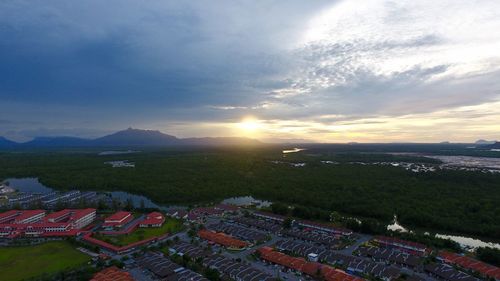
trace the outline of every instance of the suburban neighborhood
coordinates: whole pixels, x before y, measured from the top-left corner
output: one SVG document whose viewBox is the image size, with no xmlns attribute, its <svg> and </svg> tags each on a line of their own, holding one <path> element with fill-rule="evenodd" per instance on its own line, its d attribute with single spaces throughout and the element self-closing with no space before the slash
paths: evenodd
<svg viewBox="0 0 500 281">
<path fill-rule="evenodd" d="M 79 245 L 78 250 L 89 257 L 89 264 L 100 270 L 90 279 L 95 281 L 106 280 L 225 280 L 248 281 L 293 280 L 358 281 L 364 280 L 461 281 L 500 280 L 500 268 L 479 261 L 467 256 L 427 246 L 423 244 L 393 237 L 362 234 L 330 223 L 318 222 L 286 217 L 266 211 L 227 204 L 219 204 L 189 209 L 172 209 L 165 212 L 157 211 L 146 212 L 121 210 L 114 212 L 101 212 L 93 208 L 78 209 L 46 210 L 10 210 L 0 214 L 0 240 L 3 245 L 25 243 L 33 246 L 70 239 Z"/>
</svg>

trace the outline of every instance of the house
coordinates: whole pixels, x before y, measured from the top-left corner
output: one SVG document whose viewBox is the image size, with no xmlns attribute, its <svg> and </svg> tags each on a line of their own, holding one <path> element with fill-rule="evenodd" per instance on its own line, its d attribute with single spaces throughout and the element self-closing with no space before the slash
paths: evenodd
<svg viewBox="0 0 500 281">
<path fill-rule="evenodd" d="M 441 251 L 437 257 L 437 259 L 441 261 L 449 264 L 456 265 L 462 268 L 480 273 L 481 275 L 495 279 L 500 281 L 500 268 L 477 260 L 469 257 L 445 251 Z"/>
<path fill-rule="evenodd" d="M 148 214 L 146 218 L 141 222 L 139 226 L 144 228 L 145 227 L 161 227 L 165 221 L 165 216 L 162 214 L 158 212 L 153 212 L 149 214 Z"/>
<path fill-rule="evenodd" d="M 262 219 L 274 221 L 279 223 L 283 223 L 286 218 L 287 217 L 271 213 L 259 211 L 253 213 L 254 216 Z"/>
<path fill-rule="evenodd" d="M 296 222 L 299 226 L 300 226 L 313 229 L 319 231 L 326 232 L 332 234 L 338 235 L 349 236 L 353 234 L 353 231 L 349 229 L 342 228 L 336 227 L 322 223 L 304 220 L 300 220 Z"/>
<path fill-rule="evenodd" d="M 120 211 L 106 218 L 103 225 L 104 228 L 120 228 L 127 224 L 129 222 L 133 220 L 133 217 L 131 213 L 126 211 Z"/>
<path fill-rule="evenodd" d="M 424 245 L 419 243 L 408 241 L 407 241 L 392 237 L 381 236 L 377 236 L 372 240 L 376 243 L 377 243 L 382 246 L 394 247 L 409 251 L 411 253 L 424 255 L 427 251 L 427 247 Z"/>
<path fill-rule="evenodd" d="M 223 246 L 230 249 L 235 249 L 240 250 L 245 248 L 250 245 L 249 244 L 249 243 L 236 239 L 230 236 L 223 233 L 211 232 L 213 231 L 205 230 L 201 230 L 198 232 L 198 236 L 203 239 L 211 241 L 215 243 Z"/>
<path fill-rule="evenodd" d="M 91 280 L 89 281 L 134 281 L 130 273 L 121 270 L 117 267 L 116 266 L 112 266 L 112 267 L 107 268 L 95 274 Z"/>
<path fill-rule="evenodd" d="M 46 216 L 44 210 L 9 211 L 0 215 L 0 221 L 5 222 L 0 224 L 0 237 L 11 238 L 15 238 L 20 236 L 43 237 L 66 236 L 74 236 L 80 233 L 80 229 L 92 223 L 96 215 L 96 209 L 87 208 L 89 209 L 67 209 L 52 213 Z"/>
</svg>

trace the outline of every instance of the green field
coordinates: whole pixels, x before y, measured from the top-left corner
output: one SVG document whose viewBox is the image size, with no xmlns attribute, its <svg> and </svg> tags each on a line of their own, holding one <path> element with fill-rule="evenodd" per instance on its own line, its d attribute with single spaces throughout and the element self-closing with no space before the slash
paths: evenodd
<svg viewBox="0 0 500 281">
<path fill-rule="evenodd" d="M 111 236 L 101 235 L 94 235 L 94 238 L 113 244 L 117 246 L 123 246 L 146 239 L 154 237 L 163 235 L 167 233 L 175 233 L 182 230 L 182 224 L 179 220 L 175 219 L 167 218 L 167 219 L 161 228 L 139 228 L 130 234 L 126 235 Z"/>
<path fill-rule="evenodd" d="M 75 249 L 69 244 L 65 242 L 51 242 L 35 246 L 9 247 L 4 247 L 0 248 L 0 279 L 12 281 L 21 280 L 38 276 L 45 274 L 52 274 L 74 267 L 81 265 L 89 261 L 90 257 L 82 253 Z"/>
</svg>

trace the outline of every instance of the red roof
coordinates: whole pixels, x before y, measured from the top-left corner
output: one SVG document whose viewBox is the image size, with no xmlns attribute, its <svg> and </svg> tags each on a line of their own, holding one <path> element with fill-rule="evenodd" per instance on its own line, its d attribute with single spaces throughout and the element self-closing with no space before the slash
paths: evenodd
<svg viewBox="0 0 500 281">
<path fill-rule="evenodd" d="M 66 209 L 61 211 L 50 214 L 38 222 L 22 223 L 21 220 L 46 212 L 42 210 L 35 210 L 19 211 L 20 215 L 16 219 L 17 223 L 4 224 L 0 224 L 0 229 L 1 229 L 12 233 L 8 237 L 12 237 L 21 235 L 27 232 L 37 232 L 38 235 L 47 236 L 73 236 L 78 234 L 81 230 L 72 230 L 72 223 L 76 220 L 96 211 L 95 209 L 88 208 L 90 209 L 78 209 L 74 210 L 70 209 Z M 59 231 L 47 231 L 47 228 L 62 228 L 65 230 Z M 54 219 L 54 222 L 50 222 L 49 219 Z M 57 220 L 57 218 L 62 218 L 61 220 Z M 67 219 L 63 217 L 67 215 Z"/>
<path fill-rule="evenodd" d="M 111 222 L 109 223 L 117 222 L 121 222 L 127 218 L 128 217 L 132 215 L 130 212 L 124 211 L 120 211 L 106 218 L 105 221 L 106 223 Z"/>
<path fill-rule="evenodd" d="M 150 238 L 135 242 L 125 246 L 120 247 L 103 241 L 92 237 L 92 233 L 90 232 L 83 236 L 83 238 L 86 242 L 94 244 L 107 249 L 113 251 L 117 253 L 123 252 L 135 247 L 144 245 L 148 243 L 157 239 L 161 239 L 168 236 L 169 235 L 166 235 L 155 237 Z"/>
<path fill-rule="evenodd" d="M 215 208 L 223 210 L 223 211 L 234 212 L 239 210 L 239 207 L 235 205 L 229 204 L 220 204 L 215 207 Z"/>
<path fill-rule="evenodd" d="M 469 257 L 445 251 L 440 251 L 439 258 L 443 259 L 445 262 L 455 264 L 467 269 L 473 270 L 478 272 L 482 274 L 496 279 L 500 279 L 500 268 L 477 260 Z"/>
<path fill-rule="evenodd" d="M 0 214 L 0 221 L 4 220 L 5 219 L 11 219 L 13 220 L 15 216 L 17 216 L 22 212 L 18 210 L 11 210 L 1 213 Z"/>
<path fill-rule="evenodd" d="M 158 212 L 153 212 L 149 214 L 148 214 L 146 218 L 139 224 L 144 225 L 154 225 L 163 224 L 165 220 L 165 216 L 162 214 Z"/>
<path fill-rule="evenodd" d="M 67 209 L 66 209 L 46 215 L 44 219 L 45 221 L 54 220 L 60 219 L 61 217 L 68 216 L 68 219 L 72 211 L 73 210 Z"/>
<path fill-rule="evenodd" d="M 95 274 L 93 278 L 89 281 L 135 281 L 129 273 L 121 270 L 114 266 L 105 269 Z"/>
<path fill-rule="evenodd" d="M 71 219 L 76 221 L 92 213 L 96 212 L 96 209 L 92 208 L 88 208 L 86 209 L 82 209 L 74 210 L 75 212 L 73 214 Z"/>
<path fill-rule="evenodd" d="M 16 223 L 25 220 L 43 213 L 44 215 L 45 211 L 43 210 L 25 210 L 20 212 L 22 213 L 16 217 L 15 220 Z"/>
<path fill-rule="evenodd" d="M 323 275 L 325 281 L 361 281 L 365 279 L 350 275 L 343 271 L 333 268 L 329 266 L 322 266 L 321 270 L 321 274 Z"/>
<path fill-rule="evenodd" d="M 222 245 L 226 247 L 243 248 L 249 245 L 248 243 L 234 238 L 230 236 L 223 233 L 218 233 L 206 230 L 201 230 L 197 233 L 201 238 L 212 241 L 218 244 Z"/>
<path fill-rule="evenodd" d="M 304 273 L 313 277 L 323 277 L 327 281 L 361 281 L 365 279 L 354 276 L 348 274 L 340 270 L 335 269 L 332 267 L 315 262 L 310 262 L 306 261 L 302 258 L 298 258 L 289 256 L 285 254 L 275 251 L 269 247 L 261 247 L 258 251 L 263 259 L 282 266 Z"/>
</svg>

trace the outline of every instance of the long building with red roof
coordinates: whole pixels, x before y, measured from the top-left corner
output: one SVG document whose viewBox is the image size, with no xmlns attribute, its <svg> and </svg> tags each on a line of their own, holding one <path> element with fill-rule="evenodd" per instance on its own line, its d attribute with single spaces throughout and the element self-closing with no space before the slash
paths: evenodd
<svg viewBox="0 0 500 281">
<path fill-rule="evenodd" d="M 95 219 L 96 213 L 96 209 L 68 209 L 52 213 L 45 217 L 45 211 L 41 210 L 10 211 L 0 214 L 0 221 L 5 222 L 0 224 L 0 237 L 9 238 L 16 238 L 20 236 L 42 237 L 63 236 L 73 236 L 78 234 L 80 229 L 90 224 Z"/>
<path fill-rule="evenodd" d="M 500 268 L 477 260 L 469 257 L 445 251 L 441 251 L 437 258 L 442 261 L 446 263 L 457 265 L 465 269 L 474 271 L 479 273 L 485 276 L 496 279 L 496 280 L 500 280 Z"/>
<path fill-rule="evenodd" d="M 211 232 L 213 231 L 205 230 L 200 230 L 198 233 L 199 237 L 203 239 L 208 240 L 221 245 L 228 248 L 238 249 L 242 249 L 245 248 L 250 245 L 249 243 L 236 239 L 230 236 L 223 233 Z"/>
<path fill-rule="evenodd" d="M 115 266 L 114 266 L 107 268 L 95 274 L 91 280 L 89 281 L 134 281 L 130 273 L 121 270 Z"/>
<path fill-rule="evenodd" d="M 14 221 L 15 217 L 19 216 L 22 211 L 18 210 L 10 210 L 0 214 L 0 224 L 2 224 L 12 222 Z"/>
<path fill-rule="evenodd" d="M 343 271 L 333 268 L 333 267 L 316 262 L 309 262 L 302 258 L 293 257 L 273 250 L 272 248 L 266 246 L 258 249 L 258 254 L 259 252 L 261 258 L 269 262 L 280 265 L 298 272 L 300 272 L 315 278 L 321 278 L 327 281 L 363 281 L 364 279 L 351 275 Z"/>
</svg>

